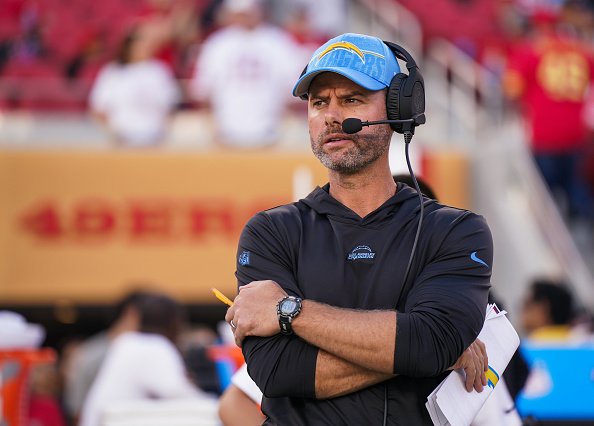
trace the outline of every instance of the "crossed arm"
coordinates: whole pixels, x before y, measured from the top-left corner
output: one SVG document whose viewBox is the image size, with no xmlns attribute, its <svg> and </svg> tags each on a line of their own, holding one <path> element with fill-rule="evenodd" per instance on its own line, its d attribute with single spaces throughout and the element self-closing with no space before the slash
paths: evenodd
<svg viewBox="0 0 594 426">
<path fill-rule="evenodd" d="M 397 313 L 393 311 L 364 311 L 339 308 L 304 299 L 302 310 L 292 323 L 294 332 L 302 339 L 319 349 L 317 357 L 315 375 L 315 393 L 317 398 L 328 398 L 348 394 L 396 376 L 393 372 L 394 364 L 394 346 L 396 339 Z M 232 307 L 226 312 L 226 322 L 232 321 L 237 328 L 234 332 L 236 344 L 241 347 L 246 336 L 268 337 L 276 335 L 280 332 L 276 310 L 276 304 L 287 294 L 276 282 L 268 280 L 254 282 L 241 287 Z M 484 373 L 488 368 L 488 361 L 484 344 L 477 340 L 469 347 L 451 368 L 465 368 L 467 390 L 471 391 L 473 387 L 480 392 L 486 384 Z"/>
</svg>

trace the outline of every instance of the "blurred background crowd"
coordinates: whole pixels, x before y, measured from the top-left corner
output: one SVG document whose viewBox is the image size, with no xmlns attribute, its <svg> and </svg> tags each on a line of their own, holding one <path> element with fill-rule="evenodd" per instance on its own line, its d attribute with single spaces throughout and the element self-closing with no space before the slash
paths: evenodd
<svg viewBox="0 0 594 426">
<path fill-rule="evenodd" d="M 243 362 L 223 320 L 226 307 L 209 292 L 214 285 L 232 298 L 236 291 L 234 276 L 237 238 L 245 221 L 257 211 L 300 198 L 327 181 L 325 171 L 309 153 L 305 102 L 291 96 L 291 89 L 314 50 L 328 39 L 343 32 L 367 33 L 403 45 L 419 63 L 426 84 L 427 124 L 418 128 L 411 148 L 413 167 L 444 204 L 470 209 L 486 217 L 494 236 L 495 254 L 492 295 L 520 334 L 523 343 L 506 372 L 506 383 L 525 424 L 593 424 L 594 354 L 592 317 L 594 297 L 594 0 L 0 0 L 0 373 L 0 424 L 13 426 L 124 425 L 135 412 L 137 424 L 220 424 L 218 400 Z M 407 173 L 401 140 L 395 135 L 390 159 L 394 174 Z M 126 399 L 148 399 L 153 405 L 126 404 Z M 97 408 L 107 404 L 110 408 L 102 418 Z"/>
</svg>

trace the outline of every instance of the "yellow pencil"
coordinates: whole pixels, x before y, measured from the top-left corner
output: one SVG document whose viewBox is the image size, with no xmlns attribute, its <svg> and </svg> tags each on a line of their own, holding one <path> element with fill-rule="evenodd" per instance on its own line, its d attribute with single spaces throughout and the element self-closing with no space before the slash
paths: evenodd
<svg viewBox="0 0 594 426">
<path fill-rule="evenodd" d="M 217 298 L 229 306 L 233 306 L 233 302 L 222 293 L 218 290 L 215 288 L 211 288 L 211 290 Z"/>
</svg>

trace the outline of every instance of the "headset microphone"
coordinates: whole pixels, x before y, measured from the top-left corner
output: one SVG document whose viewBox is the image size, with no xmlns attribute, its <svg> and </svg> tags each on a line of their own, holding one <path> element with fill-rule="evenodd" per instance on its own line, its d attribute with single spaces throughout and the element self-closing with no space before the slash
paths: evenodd
<svg viewBox="0 0 594 426">
<path fill-rule="evenodd" d="M 426 122 L 425 114 L 421 113 L 414 115 L 411 119 L 395 120 L 390 120 L 368 121 L 363 122 L 359 119 L 355 118 L 348 118 L 343 121 L 342 126 L 343 131 L 348 134 L 352 134 L 361 131 L 363 126 L 367 126 L 381 124 L 404 124 L 406 123 L 413 124 L 412 128 Z"/>
</svg>

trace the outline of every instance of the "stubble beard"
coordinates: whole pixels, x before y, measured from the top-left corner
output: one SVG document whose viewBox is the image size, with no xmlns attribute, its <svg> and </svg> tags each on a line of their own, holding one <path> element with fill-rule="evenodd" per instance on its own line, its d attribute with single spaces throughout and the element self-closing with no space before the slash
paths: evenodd
<svg viewBox="0 0 594 426">
<path fill-rule="evenodd" d="M 389 146 L 392 134 L 391 127 L 381 125 L 374 128 L 372 132 L 363 134 L 357 134 L 351 135 L 353 145 L 348 148 L 341 148 L 334 152 L 332 151 L 328 152 L 324 150 L 323 140 L 326 135 L 343 131 L 340 129 L 331 129 L 320 135 L 316 140 L 310 135 L 311 148 L 313 153 L 324 166 L 329 169 L 347 175 L 356 174 L 372 164 L 386 152 Z"/>
</svg>

